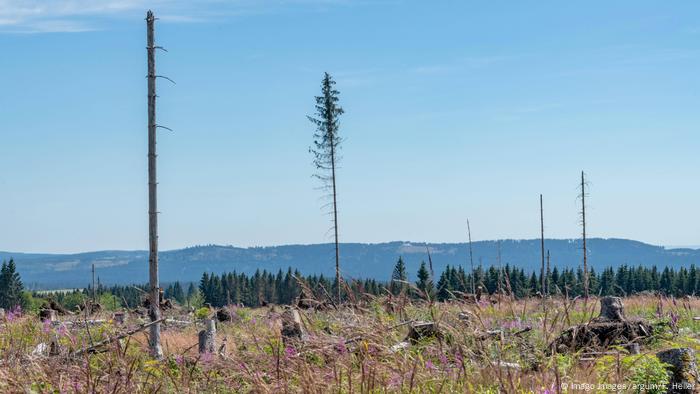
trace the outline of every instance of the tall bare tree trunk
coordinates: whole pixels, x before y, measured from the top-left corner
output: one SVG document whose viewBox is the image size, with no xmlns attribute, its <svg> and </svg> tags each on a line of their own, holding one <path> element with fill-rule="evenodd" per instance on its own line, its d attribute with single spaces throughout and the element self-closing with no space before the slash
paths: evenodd
<svg viewBox="0 0 700 394">
<path fill-rule="evenodd" d="M 148 174 L 149 196 L 149 279 L 150 307 L 149 314 L 152 322 L 157 322 L 160 318 L 159 278 L 158 273 L 158 245 L 157 202 L 156 151 L 156 75 L 155 67 L 154 18 L 153 13 L 149 10 L 146 17 L 147 27 L 148 97 Z M 163 357 L 160 341 L 160 323 L 155 323 L 150 328 L 149 346 L 152 357 L 159 359 Z"/>
<path fill-rule="evenodd" d="M 498 275 L 498 301 L 500 304 L 501 300 L 501 296 L 503 291 L 503 271 L 501 261 L 501 242 L 499 239 L 497 242 L 497 253 Z"/>
<path fill-rule="evenodd" d="M 333 141 L 333 133 L 331 133 L 331 158 L 332 180 L 333 206 L 333 217 L 334 215 L 333 224 L 334 230 L 335 252 L 335 267 L 336 271 L 337 293 L 338 304 L 341 304 L 341 281 L 339 265 L 339 248 L 338 225 L 337 205 L 336 182 L 336 173 L 335 169 L 336 165 L 335 158 L 335 141 Z"/>
<path fill-rule="evenodd" d="M 582 231 L 583 253 L 583 275 L 584 297 L 587 300 L 589 297 L 589 283 L 588 276 L 587 257 L 586 234 L 586 227 L 585 204 L 585 175 L 583 171 L 581 173 L 581 194 L 582 208 L 581 212 L 582 218 Z"/>
<path fill-rule="evenodd" d="M 541 230 L 541 288 L 542 296 L 546 295 L 545 286 L 546 288 L 545 267 L 545 256 L 544 239 L 543 204 L 543 197 L 540 193 L 540 208 Z"/>
<path fill-rule="evenodd" d="M 472 241 L 471 237 L 470 224 L 468 219 L 467 222 L 468 229 L 469 251 L 470 258 L 471 274 L 471 288 L 472 294 L 475 294 L 476 290 L 475 289 L 475 274 L 473 262 L 473 258 Z"/>
<path fill-rule="evenodd" d="M 547 258 L 546 277 L 546 293 L 544 294 L 549 295 L 550 293 L 550 272 L 551 274 L 550 267 L 550 252 L 551 251 L 547 250 Z"/>
<path fill-rule="evenodd" d="M 96 302 L 96 298 L 95 279 L 95 266 L 96 265 L 92 264 L 92 297 L 93 307 Z"/>
</svg>

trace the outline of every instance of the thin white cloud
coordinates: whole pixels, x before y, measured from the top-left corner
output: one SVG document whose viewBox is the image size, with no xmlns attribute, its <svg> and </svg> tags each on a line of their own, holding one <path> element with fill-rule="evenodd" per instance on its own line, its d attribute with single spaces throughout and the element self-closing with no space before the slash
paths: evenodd
<svg viewBox="0 0 700 394">
<path fill-rule="evenodd" d="M 100 26 L 92 19 L 96 17 L 111 17 L 134 13 L 137 11 L 142 12 L 147 8 L 147 3 L 154 4 L 159 4 L 165 1 L 129 0 L 0 0 L 0 31 L 16 33 L 78 32 L 96 30 Z"/>
<path fill-rule="evenodd" d="M 351 5 L 350 0 L 167 0 L 0 0 L 0 32 L 15 33 L 79 32 L 104 29 L 108 19 L 121 18 L 133 18 L 141 16 L 148 8 L 153 9 L 161 20 L 180 23 L 192 23 L 228 17 L 235 15 L 266 12 L 283 7 L 298 7 L 344 5 Z"/>
</svg>

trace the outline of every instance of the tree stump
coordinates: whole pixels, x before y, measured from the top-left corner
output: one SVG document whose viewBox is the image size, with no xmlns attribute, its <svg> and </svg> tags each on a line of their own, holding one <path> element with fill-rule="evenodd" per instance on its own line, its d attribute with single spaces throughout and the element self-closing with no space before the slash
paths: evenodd
<svg viewBox="0 0 700 394">
<path fill-rule="evenodd" d="M 436 323 L 432 322 L 424 321 L 417 321 L 409 324 L 409 331 L 406 340 L 412 343 L 415 343 L 424 338 L 443 338 L 442 334 L 439 330 Z"/>
<path fill-rule="evenodd" d="M 473 323 L 478 321 L 478 320 L 474 315 L 474 314 L 468 311 L 463 311 L 458 313 L 458 318 L 461 322 L 467 326 L 471 326 L 472 324 Z"/>
<path fill-rule="evenodd" d="M 642 319 L 626 319 L 624 312 L 624 306 L 620 297 L 604 297 L 600 299 L 601 306 L 600 315 L 590 322 L 571 327 L 563 331 L 550 346 L 553 352 L 603 349 L 614 345 L 635 346 L 631 344 L 646 340 L 653 334 L 653 327 L 646 321 Z M 635 347 L 630 349 L 631 353 L 639 349 Z"/>
<path fill-rule="evenodd" d="M 623 321 L 626 320 L 624 312 L 624 306 L 620 297 L 615 297 L 607 296 L 600 299 L 600 314 L 597 320 Z"/>
<path fill-rule="evenodd" d="M 199 331 L 199 353 L 202 354 L 208 353 L 212 355 L 215 351 L 216 333 L 216 328 L 215 319 L 206 319 L 206 329 Z"/>
<path fill-rule="evenodd" d="M 216 313 L 217 320 L 220 322 L 228 322 L 233 320 L 232 314 L 228 308 L 229 307 L 223 307 L 219 309 L 218 309 Z"/>
<path fill-rule="evenodd" d="M 679 394 L 692 393 L 697 393 L 700 388 L 697 386 L 698 382 L 698 372 L 695 351 L 690 348 L 679 348 L 677 349 L 671 349 L 663 351 L 657 353 L 657 357 L 660 361 L 670 365 L 669 371 L 670 378 L 667 393 Z"/>
<path fill-rule="evenodd" d="M 57 335 L 54 333 L 49 346 L 49 356 L 57 356 L 61 354 L 62 352 L 63 347 L 61 346 Z"/>
<path fill-rule="evenodd" d="M 39 311 L 39 315 L 41 322 L 52 322 L 56 321 L 56 311 L 52 309 L 42 309 Z"/>
<path fill-rule="evenodd" d="M 126 314 L 123 312 L 115 312 L 113 315 L 113 319 L 117 324 L 122 325 L 126 322 Z"/>
<path fill-rule="evenodd" d="M 285 340 L 302 340 L 306 337 L 303 325 L 299 311 L 296 309 L 288 309 L 283 312 L 281 316 L 282 324 L 281 334 Z"/>
</svg>

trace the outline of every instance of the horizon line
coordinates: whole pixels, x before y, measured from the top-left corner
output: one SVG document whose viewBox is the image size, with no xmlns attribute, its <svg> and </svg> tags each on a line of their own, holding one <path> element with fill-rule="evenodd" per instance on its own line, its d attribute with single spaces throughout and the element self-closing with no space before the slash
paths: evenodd
<svg viewBox="0 0 700 394">
<path fill-rule="evenodd" d="M 242 246 L 237 246 L 233 244 L 197 244 L 164 250 L 160 250 L 159 253 L 163 253 L 177 251 L 194 248 L 209 247 L 216 247 L 245 249 L 268 248 L 299 246 L 308 246 L 333 245 L 333 242 L 320 242 L 318 243 L 294 243 L 270 245 Z M 25 252 L 0 250 L 0 254 L 37 255 L 75 255 L 95 253 L 114 252 L 142 252 L 147 253 L 149 250 L 145 249 L 106 249 L 82 251 L 60 252 Z M 422 245 L 467 245 L 469 241 L 459 242 L 435 242 L 419 241 L 391 240 L 393 241 L 373 242 L 340 242 L 339 244 L 379 245 L 383 244 L 398 243 Z M 647 245 L 665 248 L 669 250 L 682 249 L 689 249 L 696 250 L 700 249 L 700 245 L 663 245 L 641 241 L 629 238 L 613 237 L 591 237 L 586 240 L 620 240 L 638 242 Z M 519 241 L 539 241 L 541 238 L 503 238 L 499 239 L 495 239 L 473 240 L 472 243 L 488 242 Z M 545 238 L 545 241 L 575 241 L 583 239 L 579 237 L 577 238 Z"/>
</svg>

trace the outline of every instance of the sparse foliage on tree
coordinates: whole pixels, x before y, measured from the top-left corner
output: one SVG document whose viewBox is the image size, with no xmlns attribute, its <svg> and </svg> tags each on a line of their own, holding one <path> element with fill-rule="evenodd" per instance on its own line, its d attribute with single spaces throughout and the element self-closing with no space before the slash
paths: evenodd
<svg viewBox="0 0 700 394">
<path fill-rule="evenodd" d="M 335 262 L 338 303 L 341 299 L 341 281 L 339 257 L 338 217 L 336 177 L 337 164 L 339 160 L 338 153 L 342 140 L 339 134 L 340 118 L 344 111 L 339 104 L 339 91 L 335 89 L 335 82 L 329 74 L 325 72 L 321 87 L 321 95 L 315 97 L 316 103 L 315 107 L 316 111 L 315 116 L 307 117 L 316 127 L 313 144 L 309 149 L 315 158 L 313 162 L 318 172 L 314 175 L 322 181 L 324 190 L 331 199 L 332 217 L 332 229 L 334 233 L 335 253 Z"/>
</svg>

